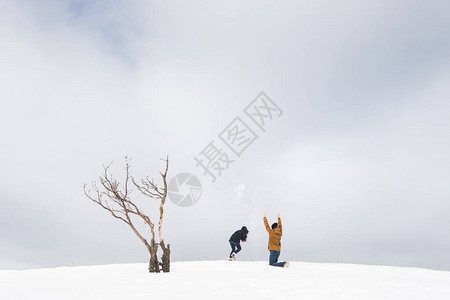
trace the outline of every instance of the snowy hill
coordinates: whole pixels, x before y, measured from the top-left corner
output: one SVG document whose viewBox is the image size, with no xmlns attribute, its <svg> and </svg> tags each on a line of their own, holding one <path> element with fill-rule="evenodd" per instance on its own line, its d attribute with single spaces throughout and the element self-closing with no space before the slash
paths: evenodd
<svg viewBox="0 0 450 300">
<path fill-rule="evenodd" d="M 267 262 L 213 261 L 202 261 L 198 262 L 173 262 L 171 272 L 166 274 L 149 274 L 145 263 L 78 267 L 64 267 L 52 269 L 40 269 L 19 271 L 7 270 L 0 270 L 0 299 L 10 300 L 21 299 L 151 299 L 162 296 L 168 299 L 353 299 L 357 300 L 376 299 L 412 300 L 417 299 L 450 299 L 450 272 L 434 271 L 425 269 L 342 264 L 328 264 L 292 262 L 290 268 L 286 269 L 268 266 Z"/>
</svg>

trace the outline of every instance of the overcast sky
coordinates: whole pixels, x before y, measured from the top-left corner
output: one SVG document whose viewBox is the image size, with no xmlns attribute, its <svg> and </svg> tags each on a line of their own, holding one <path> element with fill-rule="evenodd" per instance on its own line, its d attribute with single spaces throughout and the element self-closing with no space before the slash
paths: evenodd
<svg viewBox="0 0 450 300">
<path fill-rule="evenodd" d="M 226 259 L 229 252 L 228 237 L 244 224 L 250 229 L 249 238 L 238 258 L 242 260 L 267 260 L 267 234 L 261 220 L 265 210 L 273 223 L 279 211 L 284 222 L 281 259 L 317 262 L 340 262 L 424 267 L 450 271 L 450 158 L 450 18 L 450 2 L 446 1 L 72 1 L 0 0 L 0 268 L 30 268 L 148 261 L 148 252 L 130 229 L 84 196 L 82 186 L 101 175 L 103 163 L 114 161 L 112 171 L 117 178 L 123 178 L 124 155 L 132 157 L 132 172 L 135 177 L 149 176 L 159 180 L 158 173 L 164 166 L 161 158 L 170 155 L 169 178 L 181 172 L 192 172 L 202 181 L 202 196 L 194 206 L 183 208 L 167 201 L 163 236 L 172 246 L 172 260 Z M 193 160 L 212 140 L 235 160 L 213 184 Z M 238 116 L 253 128 L 258 137 L 238 158 L 219 140 L 219 134 Z M 244 114 L 244 108 L 263 90 L 284 112 L 267 123 L 266 132 L 259 130 Z M 134 191 L 132 198 L 144 205 L 154 221 L 158 215 L 155 204 Z"/>
</svg>

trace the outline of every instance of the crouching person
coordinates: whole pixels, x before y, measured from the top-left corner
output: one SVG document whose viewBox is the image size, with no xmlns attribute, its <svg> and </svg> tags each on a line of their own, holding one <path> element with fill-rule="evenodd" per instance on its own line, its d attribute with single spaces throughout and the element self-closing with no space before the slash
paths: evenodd
<svg viewBox="0 0 450 300">
<path fill-rule="evenodd" d="M 241 249 L 240 241 L 246 242 L 247 238 L 247 236 L 249 232 L 246 226 L 244 226 L 240 229 L 233 233 L 229 240 L 230 245 L 232 250 L 229 256 L 229 260 L 236 260 L 235 255 L 242 250 Z"/>
</svg>

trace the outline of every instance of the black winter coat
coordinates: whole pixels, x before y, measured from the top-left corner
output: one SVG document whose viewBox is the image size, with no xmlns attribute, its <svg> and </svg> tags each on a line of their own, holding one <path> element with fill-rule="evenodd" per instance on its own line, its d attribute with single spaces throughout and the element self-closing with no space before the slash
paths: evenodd
<svg viewBox="0 0 450 300">
<path fill-rule="evenodd" d="M 233 242 L 240 243 L 240 241 L 246 241 L 248 232 L 249 232 L 245 225 L 239 230 L 238 230 L 232 234 L 232 235 L 229 240 L 231 243 L 231 241 Z"/>
</svg>

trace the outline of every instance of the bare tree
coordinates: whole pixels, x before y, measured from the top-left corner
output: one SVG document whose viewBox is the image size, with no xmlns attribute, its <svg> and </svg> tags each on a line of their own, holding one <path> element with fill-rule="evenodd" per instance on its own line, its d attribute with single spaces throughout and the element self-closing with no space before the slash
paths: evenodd
<svg viewBox="0 0 450 300">
<path fill-rule="evenodd" d="M 163 187 L 159 187 L 154 182 L 148 178 L 141 180 L 141 185 L 137 184 L 130 174 L 130 160 L 127 156 L 125 159 L 125 170 L 126 174 L 124 184 L 119 183 L 109 172 L 110 165 L 103 165 L 104 173 L 99 179 L 100 183 L 100 188 L 94 180 L 91 184 L 91 189 L 87 189 L 87 184 L 84 185 L 84 192 L 88 198 L 99 205 L 104 209 L 110 212 L 114 218 L 121 220 L 127 224 L 144 244 L 149 252 L 150 256 L 149 267 L 149 271 L 159 273 L 162 267 L 163 272 L 170 272 L 170 245 L 165 246 L 162 236 L 163 209 L 167 194 L 167 184 L 166 179 L 168 168 L 168 157 L 164 160 L 166 164 L 164 173 L 160 172 L 163 180 Z M 159 235 L 159 243 L 156 243 L 155 238 L 154 225 L 149 218 L 130 198 L 131 189 L 130 188 L 130 179 L 143 194 L 149 197 L 160 201 L 159 210 L 160 213 L 158 231 Z M 149 243 L 134 225 L 132 217 L 137 217 L 143 220 L 145 224 L 149 226 L 151 238 Z M 158 246 L 161 246 L 163 253 L 162 258 L 162 262 L 160 263 L 157 256 Z"/>
<path fill-rule="evenodd" d="M 134 185 L 138 188 L 141 193 L 150 198 L 158 200 L 160 202 L 159 207 L 159 227 L 158 225 L 159 244 L 163 252 L 161 265 L 164 272 L 170 272 L 170 243 L 166 246 L 162 237 L 162 226 L 164 214 L 164 205 L 166 201 L 167 191 L 167 180 L 166 180 L 168 169 L 168 156 L 165 161 L 166 163 L 166 167 L 164 173 L 160 172 L 160 174 L 163 180 L 163 187 L 159 187 L 153 180 L 148 177 L 145 179 L 141 179 L 140 185 L 132 178 Z"/>
</svg>

